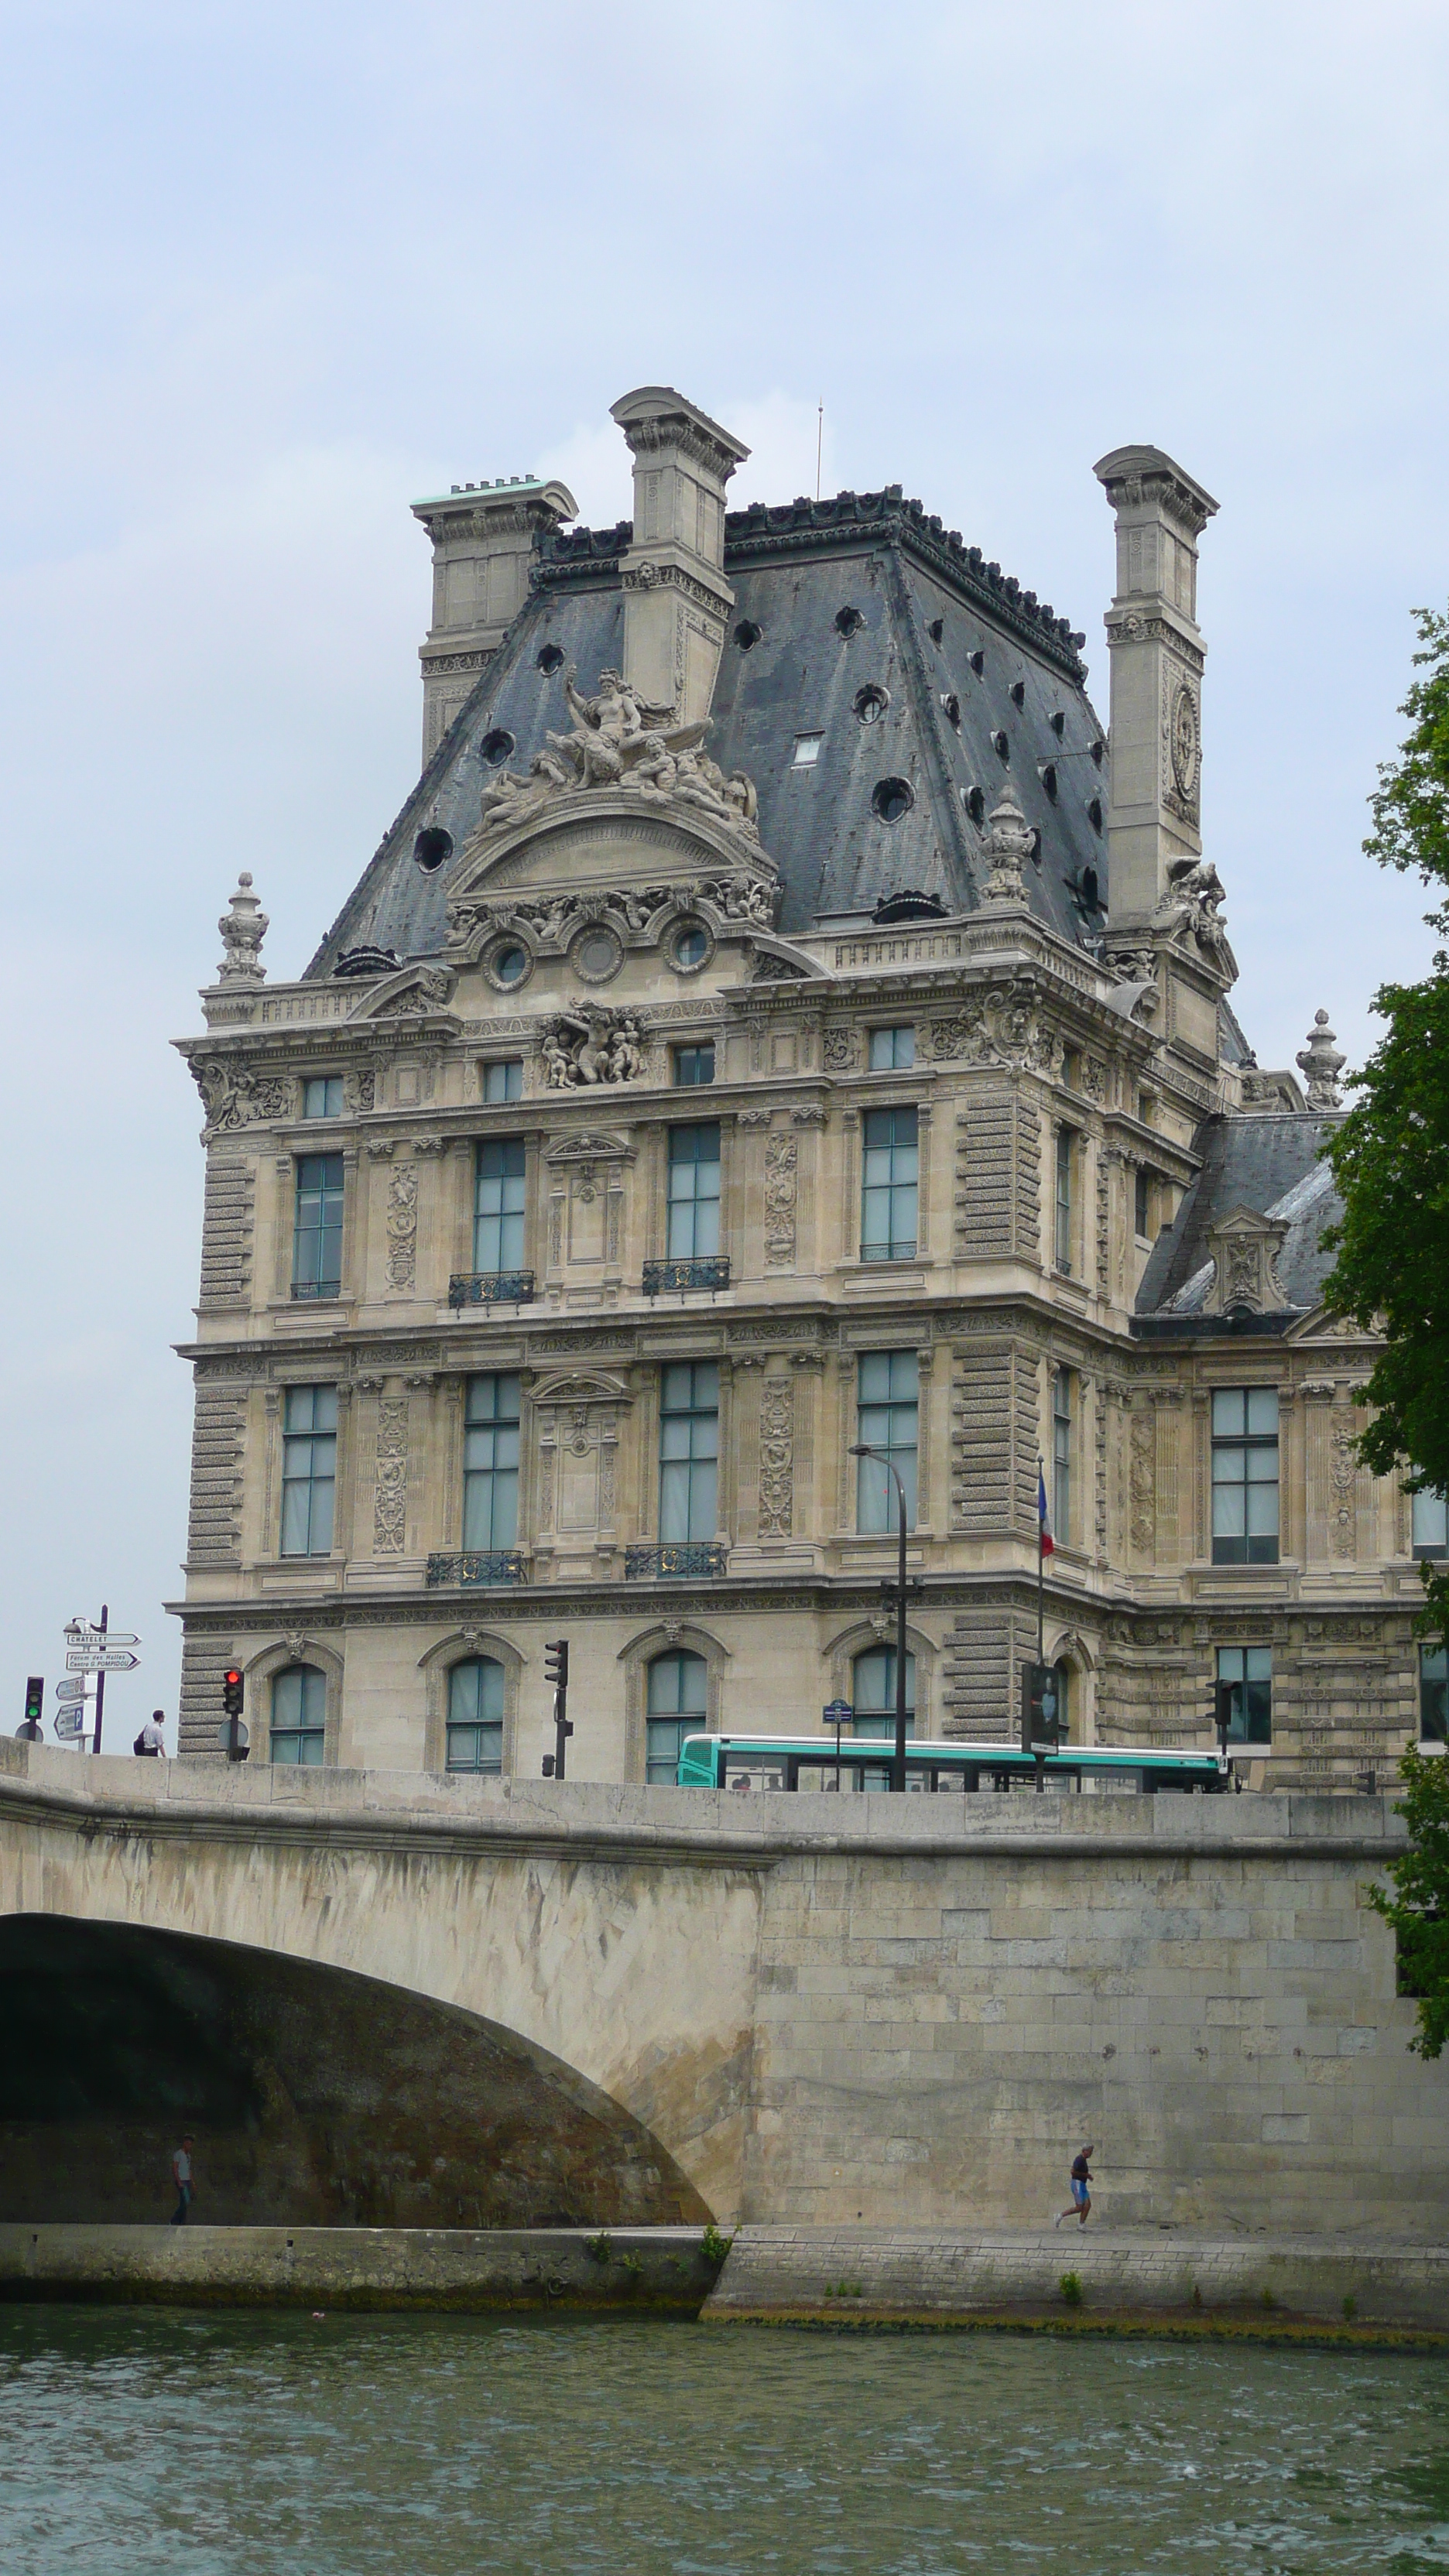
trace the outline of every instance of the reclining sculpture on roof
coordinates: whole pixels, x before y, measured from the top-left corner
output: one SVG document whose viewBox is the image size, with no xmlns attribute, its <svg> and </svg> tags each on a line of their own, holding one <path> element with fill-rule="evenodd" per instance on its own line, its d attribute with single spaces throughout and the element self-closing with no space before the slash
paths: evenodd
<svg viewBox="0 0 1449 2576">
<path fill-rule="evenodd" d="M 739 770 L 728 778 L 702 748 L 709 719 L 678 727 L 669 722 L 674 710 L 649 706 L 613 668 L 600 672 L 596 695 L 587 698 L 578 691 L 576 666 L 568 664 L 564 676 L 565 696 L 573 722 L 569 733 L 550 731 L 527 776 L 504 769 L 484 785 L 476 842 L 523 820 L 556 794 L 626 786 L 652 801 L 692 805 L 720 828 L 756 840 L 758 802 L 752 782 Z"/>
</svg>

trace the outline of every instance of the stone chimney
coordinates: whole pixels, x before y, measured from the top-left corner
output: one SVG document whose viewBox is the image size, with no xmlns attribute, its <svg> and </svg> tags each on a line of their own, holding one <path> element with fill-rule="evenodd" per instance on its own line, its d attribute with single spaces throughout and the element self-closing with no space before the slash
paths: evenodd
<svg viewBox="0 0 1449 2576">
<path fill-rule="evenodd" d="M 1113 936 L 1145 925 L 1168 890 L 1171 863 L 1201 858 L 1200 805 L 1201 690 L 1205 651 L 1196 621 L 1197 538 L 1219 505 L 1164 452 L 1150 446 L 1126 446 L 1102 458 L 1094 469 L 1115 512 L 1117 541 L 1117 592 L 1105 621 L 1110 651 L 1110 797 L 1107 838 L 1110 917 Z"/>
<path fill-rule="evenodd" d="M 624 678 L 648 704 L 674 709 L 678 724 L 707 718 L 733 594 L 723 576 L 725 485 L 750 451 L 673 388 L 649 386 L 625 395 L 610 408 L 633 453 L 634 535 L 621 567 L 625 601 Z"/>
<path fill-rule="evenodd" d="M 433 545 L 434 580 L 432 624 L 420 652 L 424 689 L 423 764 L 427 763 L 527 595 L 534 537 L 577 516 L 577 503 L 563 483 L 522 476 L 485 484 L 454 486 L 449 495 L 413 502 L 412 513 L 427 530 Z"/>
</svg>

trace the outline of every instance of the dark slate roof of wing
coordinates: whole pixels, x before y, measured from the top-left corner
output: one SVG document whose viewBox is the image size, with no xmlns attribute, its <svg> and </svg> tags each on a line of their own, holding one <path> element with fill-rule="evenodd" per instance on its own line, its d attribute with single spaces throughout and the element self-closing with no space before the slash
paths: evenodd
<svg viewBox="0 0 1449 2576">
<path fill-rule="evenodd" d="M 1173 1224 L 1159 1236 L 1148 1262 L 1135 1307 L 1139 1316 L 1191 1317 L 1201 1312 L 1213 1279 L 1208 1231 L 1241 1206 L 1289 1225 L 1277 1261 L 1277 1276 L 1294 1312 L 1306 1312 L 1318 1304 L 1333 1256 L 1321 1249 L 1321 1235 L 1342 1211 L 1329 1166 L 1319 1159 L 1321 1145 L 1342 1121 L 1338 1116 L 1305 1112 L 1261 1115 L 1218 1115 L 1203 1122 L 1194 1141 L 1203 1166 L 1185 1195 Z"/>
<path fill-rule="evenodd" d="M 972 909 L 980 898 L 986 819 L 1008 781 L 1040 845 L 1027 873 L 1033 910 L 1065 936 L 1081 940 L 1101 931 L 1106 898 L 1104 734 L 1086 696 L 1079 635 L 893 488 L 728 515 L 724 566 L 736 598 L 715 689 L 709 751 L 726 772 L 743 768 L 758 788 L 761 840 L 782 874 L 781 931 L 803 932 L 824 914 L 871 913 L 879 900 L 912 889 L 937 896 L 948 913 Z M 540 671 L 539 655 L 557 646 L 590 691 L 601 667 L 623 665 L 623 603 L 618 560 L 633 535 L 626 521 L 611 529 L 561 531 L 541 540 L 530 595 L 306 972 L 326 976 L 341 952 L 368 943 L 411 957 L 435 952 L 444 942 L 447 867 L 425 875 L 412 856 L 419 831 L 441 827 L 459 848 L 473 826 L 490 758 L 525 771 L 550 730 L 567 731 L 562 668 Z M 813 763 L 796 762 L 798 737 L 821 736 Z M 894 820 L 877 809 L 906 803 Z"/>
</svg>

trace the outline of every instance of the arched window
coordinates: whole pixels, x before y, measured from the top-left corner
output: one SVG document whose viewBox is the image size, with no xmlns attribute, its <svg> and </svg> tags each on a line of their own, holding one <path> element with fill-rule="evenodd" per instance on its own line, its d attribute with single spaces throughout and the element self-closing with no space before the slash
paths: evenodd
<svg viewBox="0 0 1449 2576">
<path fill-rule="evenodd" d="M 703 1656 L 682 1648 L 657 1657 L 648 1665 L 646 1779 L 651 1784 L 675 1783 L 681 1743 L 685 1735 L 704 1731 L 707 1721 L 707 1667 Z"/>
<path fill-rule="evenodd" d="M 449 1673 L 446 1764 L 448 1771 L 499 1774 L 503 1768 L 504 1667 L 493 1658 L 481 1657 L 455 1664 Z"/>
<path fill-rule="evenodd" d="M 300 1664 L 285 1667 L 272 1680 L 269 1738 L 270 1761 L 277 1765 L 321 1766 L 324 1759 L 326 1697 L 326 1678 L 320 1669 Z"/>
<path fill-rule="evenodd" d="M 890 1737 L 894 1731 L 896 1696 L 896 1647 L 879 1645 L 855 1656 L 852 1669 L 852 1699 L 855 1712 L 854 1734 L 858 1737 Z M 915 1657 L 908 1649 L 905 1675 L 908 1736 L 915 1733 Z"/>
</svg>

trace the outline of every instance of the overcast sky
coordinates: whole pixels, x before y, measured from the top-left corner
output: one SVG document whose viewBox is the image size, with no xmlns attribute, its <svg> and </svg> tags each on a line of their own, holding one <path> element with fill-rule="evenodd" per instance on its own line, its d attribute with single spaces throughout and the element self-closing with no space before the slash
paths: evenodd
<svg viewBox="0 0 1449 2576">
<path fill-rule="evenodd" d="M 1203 541 L 1204 825 L 1242 972 L 1236 1005 L 1264 1064 L 1288 1063 L 1321 1004 L 1355 1059 L 1372 1043 L 1371 994 L 1428 962 L 1422 893 L 1362 859 L 1366 795 L 1397 738 L 1416 607 L 1449 593 L 1445 458 L 1449 14 L 1438 0 L 1132 6 L 1125 0 L 777 0 L 353 6 L 0 0 L 0 187 L 6 214 L 0 450 L 8 1151 L 0 1725 L 18 1724 L 24 1674 L 61 1669 L 60 1622 L 75 1609 L 142 1633 L 143 1670 L 111 1692 L 117 1746 L 158 1698 L 173 1713 L 189 1436 L 190 1376 L 168 1348 L 192 1329 L 201 1171 L 195 1093 L 167 1041 L 195 1029 L 237 868 L 254 870 L 274 977 L 299 970 L 416 777 L 429 553 L 406 504 L 457 480 L 560 471 L 597 522 L 629 509 L 628 458 L 606 408 L 637 382 L 671 381 L 754 446 L 734 501 L 814 490 L 816 403 L 825 403 L 825 488 L 898 482 L 1087 632 L 1092 691 L 1104 716 L 1111 526 L 1092 460 L 1132 439 L 1168 448 L 1222 503 Z"/>
</svg>

